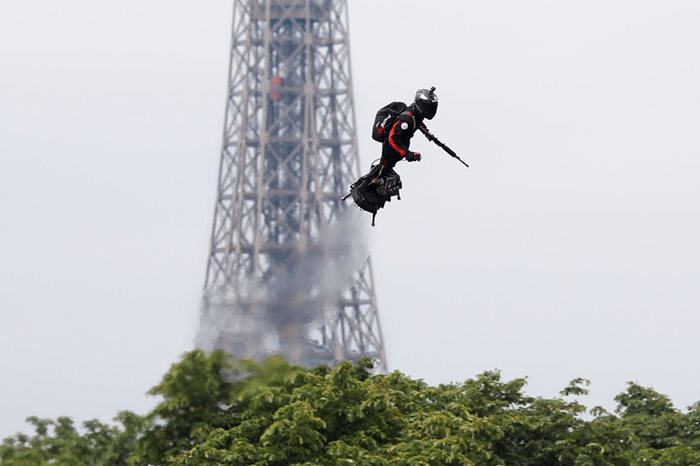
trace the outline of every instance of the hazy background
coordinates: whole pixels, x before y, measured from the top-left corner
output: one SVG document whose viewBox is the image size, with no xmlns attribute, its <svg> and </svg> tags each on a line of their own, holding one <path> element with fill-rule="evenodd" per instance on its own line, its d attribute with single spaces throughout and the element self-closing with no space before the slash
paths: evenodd
<svg viewBox="0 0 700 466">
<path fill-rule="evenodd" d="M 553 397 L 574 376 L 593 380 L 589 403 L 613 407 L 612 397 L 631 379 L 670 395 L 680 409 L 700 399 L 699 342 L 700 266 L 700 54 L 700 4 L 695 1 L 482 1 L 354 0 L 350 12 L 357 127 L 363 166 L 379 156 L 380 146 L 368 137 L 375 110 L 391 100 L 409 100 L 418 87 L 437 86 L 441 108 L 429 127 L 473 166 L 467 169 L 417 135 L 414 147 L 425 153 L 422 163 L 398 165 L 404 182 L 403 199 L 381 212 L 370 234 L 379 306 L 390 367 L 432 383 L 460 381 L 486 369 L 501 368 L 507 378 L 529 376 L 529 393 Z M 226 94 L 231 22 L 230 1 L 163 0 L 107 2 L 88 0 L 0 2 L 0 438 L 23 429 L 28 415 L 110 419 L 121 408 L 144 413 L 154 402 L 144 395 L 183 351 L 192 348 L 209 244 Z"/>
</svg>

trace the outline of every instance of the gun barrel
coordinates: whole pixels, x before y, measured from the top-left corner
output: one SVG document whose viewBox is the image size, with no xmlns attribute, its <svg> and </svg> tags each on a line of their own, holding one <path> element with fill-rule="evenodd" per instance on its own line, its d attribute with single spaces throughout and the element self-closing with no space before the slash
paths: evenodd
<svg viewBox="0 0 700 466">
<path fill-rule="evenodd" d="M 429 141 L 433 142 L 444 150 L 451 156 L 459 160 L 463 164 L 467 167 L 470 166 L 464 162 L 452 149 L 447 146 L 431 133 L 422 127 L 418 127 L 423 133 Z"/>
</svg>

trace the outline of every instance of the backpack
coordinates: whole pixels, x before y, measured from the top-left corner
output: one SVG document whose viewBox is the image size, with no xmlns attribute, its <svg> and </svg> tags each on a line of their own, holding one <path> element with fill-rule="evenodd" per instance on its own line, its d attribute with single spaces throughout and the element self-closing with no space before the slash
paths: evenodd
<svg viewBox="0 0 700 466">
<path fill-rule="evenodd" d="M 407 106 L 404 102 L 396 101 L 388 104 L 377 111 L 372 129 L 372 138 L 376 141 L 383 143 L 387 137 L 391 127 L 397 118 L 407 107 Z"/>
</svg>

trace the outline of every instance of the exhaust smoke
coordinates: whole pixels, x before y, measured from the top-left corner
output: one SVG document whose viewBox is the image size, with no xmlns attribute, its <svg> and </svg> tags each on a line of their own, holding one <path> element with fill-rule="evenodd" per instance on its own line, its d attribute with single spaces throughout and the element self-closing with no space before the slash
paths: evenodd
<svg viewBox="0 0 700 466">
<path fill-rule="evenodd" d="M 362 269 L 368 258 L 366 228 L 361 220 L 362 213 L 354 208 L 339 213 L 337 218 L 308 246 L 298 244 L 293 253 L 273 264 L 260 276 L 247 277 L 238 283 L 230 283 L 205 291 L 204 302 L 196 344 L 198 348 L 208 351 L 219 349 L 227 351 L 235 357 L 261 360 L 273 354 L 281 354 L 291 362 L 309 367 L 324 363 L 331 364 L 333 355 L 327 351 L 328 341 L 323 344 L 326 349 L 322 351 L 319 342 L 322 327 L 326 328 L 326 338 L 332 337 L 340 299 L 353 282 L 353 275 Z M 240 302 L 240 296 L 248 296 L 247 302 Z"/>
</svg>

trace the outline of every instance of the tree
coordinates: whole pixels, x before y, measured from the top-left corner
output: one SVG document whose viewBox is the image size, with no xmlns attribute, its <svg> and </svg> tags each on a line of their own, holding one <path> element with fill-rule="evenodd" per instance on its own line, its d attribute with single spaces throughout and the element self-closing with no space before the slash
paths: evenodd
<svg viewBox="0 0 700 466">
<path fill-rule="evenodd" d="M 101 466 L 126 466 L 135 444 L 136 436 L 140 430 L 141 418 L 133 413 L 125 411 L 116 416 L 117 425 L 112 426 L 104 424 L 96 420 L 90 420 L 82 423 L 82 432 L 76 429 L 72 420 L 68 417 L 59 417 L 56 421 L 31 417 L 27 420 L 34 428 L 34 436 L 21 434 L 5 439 L 0 449 L 0 464 L 4 466 L 60 465 L 65 466 L 80 466 L 84 465 Z"/>
<path fill-rule="evenodd" d="M 562 391 L 560 397 L 549 399 L 525 395 L 526 379 L 503 381 L 498 371 L 488 371 L 462 383 L 431 386 L 397 372 L 373 376 L 371 360 L 307 369 L 289 364 L 278 356 L 259 363 L 232 360 L 222 352 L 207 354 L 194 350 L 175 363 L 150 393 L 161 398 L 156 407 L 144 416 L 122 411 L 111 426 L 90 420 L 77 430 L 65 416 L 55 421 L 29 418 L 35 432 L 32 436 L 21 434 L 6 439 L 0 448 L 0 465 L 86 465 L 261 466 L 361 465 L 376 466 L 421 465 L 536 466 L 547 465 L 570 466 L 686 466 L 700 464 L 700 408 L 696 406 L 683 413 L 675 409 L 667 397 L 635 383 L 616 398 L 619 405 L 614 414 L 594 407 L 588 420 L 582 416 L 587 410 L 577 397 L 586 396 L 588 380 L 575 379 Z"/>
</svg>

